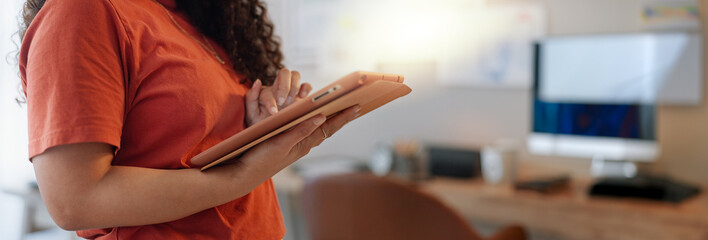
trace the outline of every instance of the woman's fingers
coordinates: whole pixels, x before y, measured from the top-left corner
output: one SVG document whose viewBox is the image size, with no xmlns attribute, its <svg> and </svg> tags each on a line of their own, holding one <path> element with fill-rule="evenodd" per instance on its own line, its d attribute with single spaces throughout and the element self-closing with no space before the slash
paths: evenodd
<svg viewBox="0 0 708 240">
<path fill-rule="evenodd" d="M 245 153 L 238 161 L 252 162 L 252 168 L 248 171 L 269 171 L 264 169 L 273 167 L 281 169 L 299 159 L 298 155 L 293 154 L 294 150 L 301 141 L 308 136 L 326 121 L 326 117 L 322 115 L 317 115 L 274 137 L 266 141 L 259 144 Z"/>
<path fill-rule="evenodd" d="M 292 71 L 291 76 L 289 92 L 287 98 L 284 105 L 288 105 L 294 102 L 298 96 L 298 95 L 300 88 L 301 74 L 297 71 Z"/>
<path fill-rule="evenodd" d="M 293 128 L 277 136 L 272 139 L 275 144 L 282 144 L 291 148 L 313 133 L 313 131 L 321 125 L 327 120 L 325 116 L 320 114 L 305 121 L 299 124 Z"/>
<path fill-rule="evenodd" d="M 274 93 L 268 89 L 266 89 L 260 93 L 259 100 L 261 108 L 262 107 L 268 112 L 272 115 L 273 114 L 277 113 L 279 109 L 275 99 Z"/>
<path fill-rule="evenodd" d="M 249 118 L 254 118 L 258 116 L 260 112 L 259 104 L 258 100 L 259 100 L 260 91 L 261 92 L 262 83 L 258 78 L 252 85 L 251 89 L 248 90 L 245 97 L 247 114 Z"/>
<path fill-rule="evenodd" d="M 359 105 L 356 105 L 344 110 L 328 120 L 308 136 L 298 143 L 293 149 L 298 157 L 301 157 L 308 153 L 310 149 L 320 144 L 327 138 L 331 136 L 340 129 L 346 124 L 356 118 L 360 114 L 361 108 Z"/>
<path fill-rule="evenodd" d="M 280 110 L 290 105 L 299 99 L 308 96 L 313 87 L 308 83 L 300 85 L 301 79 L 301 74 L 297 71 L 290 71 L 287 69 L 280 69 L 272 86 L 264 87 L 260 80 L 256 80 L 253 84 L 251 89 L 247 92 L 245 97 L 247 112 L 247 122 L 249 125 L 254 124 L 270 115 L 276 114 Z"/>
<path fill-rule="evenodd" d="M 319 135 L 311 136 L 315 139 L 323 140 L 331 136 L 345 125 L 359 116 L 361 109 L 360 105 L 356 105 L 342 111 L 329 119 L 320 127 L 322 132 L 323 132 L 321 136 Z M 316 144 L 319 145 L 319 142 Z"/>
<path fill-rule="evenodd" d="M 325 138 L 323 132 L 330 136 L 339 130 L 344 125 L 357 117 L 361 111 L 361 107 L 357 106 L 353 106 L 328 119 L 323 115 L 318 115 L 309 119 L 282 133 L 262 143 L 245 153 L 240 161 L 246 161 L 250 160 L 257 161 L 261 164 L 274 164 L 283 167 L 288 165 L 310 152 L 312 148 L 320 144 Z"/>
<path fill-rule="evenodd" d="M 277 106 L 282 106 L 285 102 L 287 97 L 290 90 L 292 73 L 288 69 L 284 68 L 279 71 L 275 81 L 273 85 L 274 96 L 277 101 Z"/>
<path fill-rule="evenodd" d="M 300 98 L 304 98 L 308 96 L 312 89 L 312 86 L 308 83 L 304 83 L 300 86 L 298 96 Z"/>
</svg>

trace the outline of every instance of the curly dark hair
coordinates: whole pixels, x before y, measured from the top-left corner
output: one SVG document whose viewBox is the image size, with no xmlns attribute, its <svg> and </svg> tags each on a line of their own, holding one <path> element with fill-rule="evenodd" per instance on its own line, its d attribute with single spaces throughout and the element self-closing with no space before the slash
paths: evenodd
<svg viewBox="0 0 708 240">
<path fill-rule="evenodd" d="M 222 46 L 228 54 L 233 65 L 233 69 L 245 76 L 244 82 L 250 82 L 260 79 L 266 85 L 271 85 L 274 81 L 278 70 L 284 67 L 282 63 L 283 57 L 280 47 L 280 39 L 274 33 L 274 26 L 267 16 L 266 4 L 259 0 L 176 0 L 177 8 L 185 13 L 190 19 L 191 23 L 205 35 L 211 38 Z M 46 0 L 27 0 L 24 5 L 21 16 L 23 21 L 20 26 L 20 37 L 24 39 L 24 34 L 32 21 L 43 6 Z"/>
<path fill-rule="evenodd" d="M 21 17 L 23 21 L 20 24 L 20 29 L 19 33 L 20 35 L 20 39 L 23 39 L 28 27 L 36 16 L 39 11 L 43 6 L 46 0 L 27 0 L 24 5 L 21 13 Z"/>
</svg>

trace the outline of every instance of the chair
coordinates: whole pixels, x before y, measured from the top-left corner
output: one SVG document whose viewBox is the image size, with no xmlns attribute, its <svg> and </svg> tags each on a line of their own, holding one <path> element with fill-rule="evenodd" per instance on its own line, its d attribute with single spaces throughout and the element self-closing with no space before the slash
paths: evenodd
<svg viewBox="0 0 708 240">
<path fill-rule="evenodd" d="M 303 213 L 311 236 L 313 240 L 333 240 L 360 239 L 375 240 L 382 239 L 389 240 L 406 239 L 404 240 L 459 239 L 479 240 L 484 239 L 460 216 L 437 199 L 410 186 L 385 178 L 378 177 L 368 174 L 347 174 L 326 176 L 307 180 L 302 196 Z M 524 230 L 516 225 L 503 229 L 487 240 L 522 240 L 527 239 Z"/>
</svg>

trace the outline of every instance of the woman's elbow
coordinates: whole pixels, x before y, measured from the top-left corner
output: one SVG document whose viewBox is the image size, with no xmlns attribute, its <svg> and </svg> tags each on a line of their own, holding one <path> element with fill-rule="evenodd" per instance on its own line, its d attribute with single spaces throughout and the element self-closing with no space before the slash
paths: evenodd
<svg viewBox="0 0 708 240">
<path fill-rule="evenodd" d="M 98 216 L 103 216 L 95 211 L 101 207 L 96 205 L 96 201 L 91 201 L 91 196 L 95 196 L 95 192 L 97 184 L 110 168 L 113 157 L 113 147 L 107 144 L 99 143 L 77 143 L 56 146 L 48 149 L 43 153 L 33 157 L 32 160 L 41 196 L 54 222 L 63 229 L 70 230 L 93 228 L 98 225 L 91 221 L 101 220 Z"/>
<path fill-rule="evenodd" d="M 86 221 L 89 217 L 88 215 L 86 205 L 76 202 L 68 204 L 62 204 L 57 202 L 53 202 L 45 200 L 45 204 L 50 215 L 55 224 L 61 228 L 68 231 L 74 231 L 91 228 L 87 226 Z"/>
<path fill-rule="evenodd" d="M 57 226 L 67 231 L 76 231 L 84 229 L 81 225 L 77 220 L 63 217 L 56 217 L 52 216 L 52 218 Z"/>
</svg>

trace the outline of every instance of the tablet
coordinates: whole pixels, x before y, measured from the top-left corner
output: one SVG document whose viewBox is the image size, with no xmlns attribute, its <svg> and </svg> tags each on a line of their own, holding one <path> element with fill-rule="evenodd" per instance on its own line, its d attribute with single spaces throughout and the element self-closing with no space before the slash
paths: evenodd
<svg viewBox="0 0 708 240">
<path fill-rule="evenodd" d="M 217 144 L 192 158 L 191 165 L 199 167 L 204 170 L 223 162 L 237 157 L 242 153 L 254 146 L 314 116 L 321 114 L 329 117 L 351 106 L 358 105 L 362 107 L 359 117 L 387 103 L 410 93 L 411 89 L 403 83 L 404 77 L 400 75 L 359 71 L 347 75 L 309 96 L 296 102 L 275 114 L 270 116 Z"/>
</svg>

